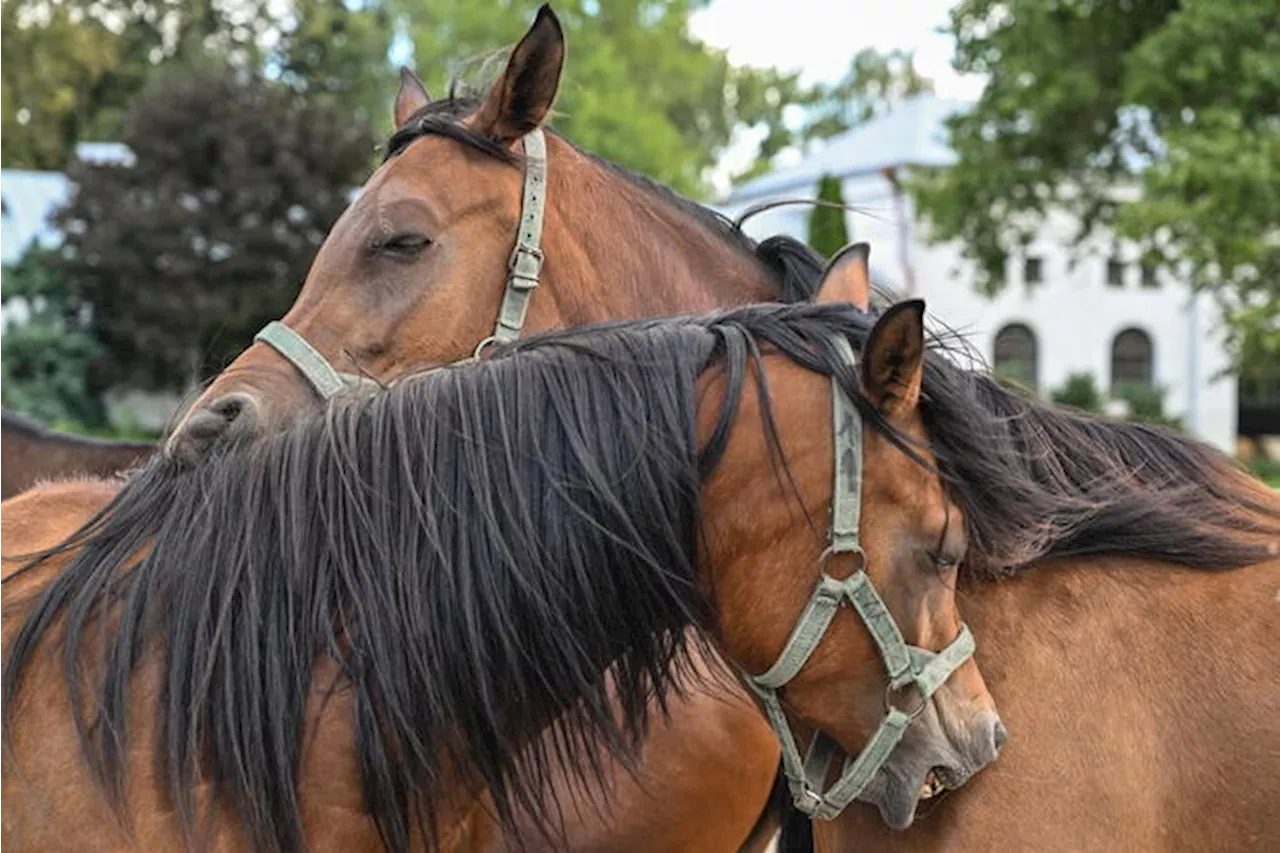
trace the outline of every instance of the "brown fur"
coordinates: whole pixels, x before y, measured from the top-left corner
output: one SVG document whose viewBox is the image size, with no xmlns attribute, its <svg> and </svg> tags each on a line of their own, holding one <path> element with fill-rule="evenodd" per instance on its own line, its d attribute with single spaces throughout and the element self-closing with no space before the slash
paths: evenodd
<svg viewBox="0 0 1280 853">
<path fill-rule="evenodd" d="M 78 476 L 107 477 L 140 465 L 158 449 L 150 442 L 108 441 L 55 431 L 8 411 L 4 411 L 0 434 L 0 499 L 6 499 L 27 490 L 38 483 Z"/>
<path fill-rule="evenodd" d="M 1000 760 L 964 788 L 948 795 L 906 834 L 891 833 L 864 812 L 850 812 L 838 822 L 816 826 L 817 850 L 949 851 L 1024 850 L 1051 851 L 1260 851 L 1280 848 L 1280 805 L 1274 781 L 1280 776 L 1280 680 L 1277 676 L 1275 640 L 1280 634 L 1280 558 L 1226 573 L 1197 571 L 1141 559 L 1111 558 L 1057 560 L 998 582 L 962 587 L 962 607 L 979 643 L 977 659 L 1011 733 Z M 1258 484 L 1255 491 L 1280 515 L 1280 494 Z"/>
</svg>

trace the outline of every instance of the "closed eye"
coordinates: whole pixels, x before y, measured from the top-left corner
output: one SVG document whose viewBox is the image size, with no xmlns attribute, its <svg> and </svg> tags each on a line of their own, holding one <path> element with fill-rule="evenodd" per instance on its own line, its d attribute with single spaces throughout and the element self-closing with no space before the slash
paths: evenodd
<svg viewBox="0 0 1280 853">
<path fill-rule="evenodd" d="M 414 233 L 398 233 L 376 239 L 369 245 L 370 254 L 379 254 L 401 259 L 410 259 L 415 257 L 433 242 L 425 235 Z"/>
<path fill-rule="evenodd" d="M 945 551 L 927 551 L 927 555 L 932 562 L 937 566 L 941 568 L 954 568 L 958 566 L 962 558 Z"/>
</svg>

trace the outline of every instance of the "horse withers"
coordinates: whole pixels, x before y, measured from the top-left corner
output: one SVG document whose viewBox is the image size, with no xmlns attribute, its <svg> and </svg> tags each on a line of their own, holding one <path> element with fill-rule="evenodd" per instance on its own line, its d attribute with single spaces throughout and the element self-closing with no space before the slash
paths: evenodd
<svg viewBox="0 0 1280 853">
<path fill-rule="evenodd" d="M 0 411 L 0 499 L 7 499 L 40 483 L 77 477 L 107 478 L 141 465 L 159 449 L 153 442 L 103 440 L 53 430 L 29 418 L 6 409 Z"/>
</svg>

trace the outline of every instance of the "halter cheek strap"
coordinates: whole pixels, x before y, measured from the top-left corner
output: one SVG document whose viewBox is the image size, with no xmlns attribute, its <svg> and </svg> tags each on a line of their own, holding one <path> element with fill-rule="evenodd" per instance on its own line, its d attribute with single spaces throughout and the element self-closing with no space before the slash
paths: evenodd
<svg viewBox="0 0 1280 853">
<path fill-rule="evenodd" d="M 888 760 L 913 718 L 924 710 L 931 695 L 973 654 L 975 643 L 966 625 L 946 648 L 937 653 L 907 644 L 892 616 L 865 573 L 865 556 L 859 541 L 862 473 L 861 416 L 834 376 L 832 380 L 835 473 L 830 544 L 824 558 L 844 553 L 858 556 L 860 567 L 844 580 L 836 580 L 824 571 L 776 662 L 761 676 L 745 675 L 746 682 L 758 696 L 782 747 L 783 768 L 796 807 L 814 818 L 833 819 L 864 790 Z M 878 650 L 886 670 L 885 716 L 859 755 L 846 758 L 839 779 L 824 792 L 822 788 L 837 744 L 819 732 L 802 758 L 777 692 L 797 676 L 823 638 L 840 607 L 846 602 L 853 606 Z M 919 702 L 907 712 L 891 703 L 892 694 L 914 684 Z M 835 337 L 836 345 L 848 363 L 856 363 L 852 347 L 844 336 Z"/>
<path fill-rule="evenodd" d="M 539 285 L 541 268 L 544 256 L 540 246 L 545 209 L 547 159 L 544 133 L 536 128 L 524 137 L 526 168 L 522 201 L 522 212 L 515 245 L 508 263 L 509 275 L 492 340 L 499 342 L 510 342 L 518 337 L 524 324 L 532 291 Z M 483 341 L 477 353 L 485 347 Z"/>
<path fill-rule="evenodd" d="M 545 136 L 541 129 L 535 129 L 524 137 L 525 163 L 521 215 L 515 243 L 508 262 L 508 277 L 494 332 L 479 343 L 469 361 L 478 358 L 489 344 L 509 342 L 519 337 L 526 319 L 530 297 L 538 285 L 544 256 L 541 245 L 547 190 L 547 162 Z M 293 365 L 322 399 L 328 400 L 347 390 L 372 390 L 380 386 L 369 377 L 338 371 L 319 351 L 294 330 L 280 321 L 272 321 L 255 335 L 255 340 L 269 345 Z"/>
</svg>

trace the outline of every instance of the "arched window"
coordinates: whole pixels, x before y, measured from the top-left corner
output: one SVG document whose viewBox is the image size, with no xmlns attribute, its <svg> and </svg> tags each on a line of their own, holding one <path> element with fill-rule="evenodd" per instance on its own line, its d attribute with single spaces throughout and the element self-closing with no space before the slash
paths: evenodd
<svg viewBox="0 0 1280 853">
<path fill-rule="evenodd" d="M 1111 384 L 1113 390 L 1123 386 L 1151 387 L 1154 381 L 1153 368 L 1153 346 L 1150 336 L 1140 329 L 1130 328 L 1119 332 L 1113 340 L 1111 358 Z"/>
<path fill-rule="evenodd" d="M 995 337 L 993 357 L 994 373 L 1000 378 L 1015 381 L 1030 390 L 1036 390 L 1038 381 L 1038 347 L 1035 335 L 1029 327 L 1023 324 L 1008 324 L 1000 330 Z"/>
</svg>

